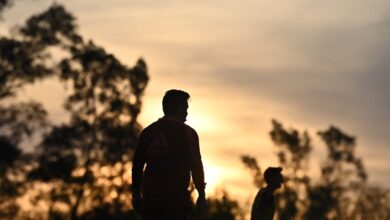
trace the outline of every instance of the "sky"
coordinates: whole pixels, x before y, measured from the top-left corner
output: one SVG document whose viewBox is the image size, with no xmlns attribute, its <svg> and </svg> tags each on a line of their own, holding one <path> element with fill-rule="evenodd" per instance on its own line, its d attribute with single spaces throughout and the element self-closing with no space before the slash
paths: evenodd
<svg viewBox="0 0 390 220">
<path fill-rule="evenodd" d="M 307 130 L 314 139 L 315 148 L 310 162 L 312 175 L 318 175 L 318 167 L 326 153 L 325 148 L 315 135 L 317 131 L 326 129 L 331 125 L 337 126 L 347 133 L 357 137 L 357 155 L 362 157 L 369 175 L 369 183 L 390 187 L 390 121 L 388 114 L 390 107 L 390 0 L 320 0 L 266 1 L 202 0 L 194 1 L 172 0 L 97 0 L 91 1 L 57 0 L 76 16 L 80 33 L 117 56 L 123 63 L 132 66 L 140 56 L 148 63 L 150 81 L 145 93 L 140 122 L 146 126 L 162 116 L 161 99 L 165 91 L 172 88 L 183 89 L 191 94 L 189 113 L 187 124 L 195 128 L 199 134 L 209 192 L 222 187 L 237 195 L 252 195 L 257 191 L 251 184 L 251 176 L 240 161 L 240 156 L 246 154 L 254 155 L 262 168 L 277 165 L 276 150 L 269 137 L 272 119 L 277 119 L 286 127 Z M 24 91 L 23 96 L 44 101 L 53 120 L 66 120 L 58 98 L 65 95 L 61 85 L 52 79 Z M 4 13 L 0 33 L 4 34 L 14 25 L 21 25 L 28 16 L 46 9 L 54 2 L 46 0 L 18 0 L 15 5 Z"/>
</svg>

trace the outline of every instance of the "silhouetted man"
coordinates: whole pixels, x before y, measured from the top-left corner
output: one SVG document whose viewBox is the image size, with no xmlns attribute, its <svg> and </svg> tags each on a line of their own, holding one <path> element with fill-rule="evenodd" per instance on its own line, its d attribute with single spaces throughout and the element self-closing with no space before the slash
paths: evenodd
<svg viewBox="0 0 390 220">
<path fill-rule="evenodd" d="M 283 181 L 283 177 L 281 173 L 282 168 L 278 167 L 270 167 L 266 169 L 263 175 L 266 183 L 267 184 L 265 188 L 261 188 L 257 194 L 252 207 L 251 220 L 273 220 L 275 212 L 275 204 L 274 193 L 276 189 L 280 188 Z"/>
<path fill-rule="evenodd" d="M 197 202 L 197 206 L 202 209 L 205 205 L 205 187 L 203 166 L 200 153 L 198 136 L 195 130 L 184 123 L 187 117 L 188 101 L 190 95 L 186 92 L 178 90 L 170 90 L 166 92 L 162 102 L 163 106 L 164 116 L 144 129 L 141 134 L 137 145 L 133 160 L 132 176 L 133 190 L 133 205 L 135 209 L 141 211 L 141 220 L 185 220 L 189 218 L 190 204 L 191 206 L 190 194 L 188 190 L 191 175 L 199 195 Z"/>
</svg>

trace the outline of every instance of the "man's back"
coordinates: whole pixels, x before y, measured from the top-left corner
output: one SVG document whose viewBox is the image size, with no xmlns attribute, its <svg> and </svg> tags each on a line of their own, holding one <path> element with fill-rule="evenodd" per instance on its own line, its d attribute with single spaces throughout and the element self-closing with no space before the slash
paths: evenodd
<svg viewBox="0 0 390 220">
<path fill-rule="evenodd" d="M 148 206 L 182 206 L 189 205 L 190 197 L 188 190 L 190 179 L 190 172 L 193 165 L 193 160 L 192 155 L 200 151 L 195 149 L 191 150 L 190 148 L 194 148 L 191 143 L 197 140 L 196 132 L 191 128 L 183 123 L 173 120 L 162 118 L 144 129 L 140 137 L 139 142 L 134 160 L 134 164 L 138 161 L 143 161 L 147 164 L 144 173 L 142 183 L 143 205 Z M 192 144 L 197 146 L 197 143 Z M 199 158 L 200 161 L 200 153 Z"/>
<path fill-rule="evenodd" d="M 256 197 L 253 204 L 252 209 L 251 216 L 251 220 L 273 220 L 274 215 L 275 211 L 275 203 L 274 199 L 273 192 L 272 192 L 266 188 L 261 188 Z"/>
<path fill-rule="evenodd" d="M 146 162 L 147 164 L 144 175 L 144 182 L 143 189 L 144 203 L 148 204 L 158 204 L 171 205 L 184 204 L 189 201 L 189 197 L 187 188 L 190 180 L 189 149 L 187 142 L 186 129 L 187 129 L 184 124 L 172 120 L 160 119 L 144 130 L 144 138 L 146 150 Z"/>
</svg>

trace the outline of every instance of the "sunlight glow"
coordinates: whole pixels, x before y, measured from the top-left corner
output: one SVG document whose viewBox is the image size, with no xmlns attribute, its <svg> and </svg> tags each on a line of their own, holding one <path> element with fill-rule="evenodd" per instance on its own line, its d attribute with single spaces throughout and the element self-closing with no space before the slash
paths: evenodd
<svg viewBox="0 0 390 220">
<path fill-rule="evenodd" d="M 196 129 L 198 129 L 204 132 L 212 132 L 217 130 L 218 128 L 218 127 L 215 122 L 211 117 L 206 114 L 202 114 L 197 112 L 196 114 L 189 116 L 187 122 L 185 123 Z"/>
<path fill-rule="evenodd" d="M 206 186 L 206 193 L 209 193 L 207 194 L 214 192 L 216 188 L 220 187 L 224 179 L 224 176 L 225 174 L 222 169 L 217 166 L 213 165 L 208 163 L 208 161 L 204 161 L 204 167 Z"/>
</svg>

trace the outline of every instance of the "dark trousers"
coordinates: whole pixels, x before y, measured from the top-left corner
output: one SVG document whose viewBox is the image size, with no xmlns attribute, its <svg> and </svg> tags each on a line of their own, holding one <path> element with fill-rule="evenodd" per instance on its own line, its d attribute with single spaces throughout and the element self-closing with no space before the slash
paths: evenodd
<svg viewBox="0 0 390 220">
<path fill-rule="evenodd" d="M 141 220 L 190 220 L 190 207 L 180 206 L 176 206 L 174 207 L 144 207 L 141 214 Z"/>
</svg>

